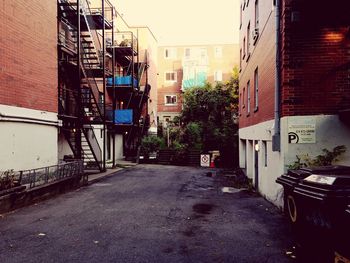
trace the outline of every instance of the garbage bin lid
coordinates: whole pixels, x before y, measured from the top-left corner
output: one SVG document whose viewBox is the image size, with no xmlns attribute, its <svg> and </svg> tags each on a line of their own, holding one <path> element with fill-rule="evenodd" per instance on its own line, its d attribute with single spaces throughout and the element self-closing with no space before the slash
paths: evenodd
<svg viewBox="0 0 350 263">
<path fill-rule="evenodd" d="M 293 170 L 288 170 L 288 173 L 286 173 L 290 176 L 298 179 L 302 179 L 306 177 L 311 174 L 313 173 L 307 170 L 304 170 L 304 168 L 301 169 Z"/>
<path fill-rule="evenodd" d="M 301 168 L 300 171 L 311 174 L 326 175 L 350 175 L 350 166 L 334 165 L 330 166 L 314 167 Z"/>
</svg>

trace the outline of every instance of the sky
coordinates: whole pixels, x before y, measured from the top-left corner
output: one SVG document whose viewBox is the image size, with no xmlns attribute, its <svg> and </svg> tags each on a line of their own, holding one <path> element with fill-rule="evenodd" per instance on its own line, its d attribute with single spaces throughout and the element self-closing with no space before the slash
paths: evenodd
<svg viewBox="0 0 350 263">
<path fill-rule="evenodd" d="M 156 37 L 160 45 L 204 44 L 213 44 L 238 43 L 239 35 L 239 0 L 178 0 L 174 1 L 166 0 L 114 0 L 116 8 L 130 26 L 148 26 Z"/>
</svg>

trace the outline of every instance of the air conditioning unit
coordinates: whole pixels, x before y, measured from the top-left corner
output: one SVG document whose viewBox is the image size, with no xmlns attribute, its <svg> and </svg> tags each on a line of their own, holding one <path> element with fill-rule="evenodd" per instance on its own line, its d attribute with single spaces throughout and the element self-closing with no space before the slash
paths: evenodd
<svg viewBox="0 0 350 263">
<path fill-rule="evenodd" d="M 252 32 L 252 36 L 254 43 L 255 43 L 259 36 L 259 28 L 255 28 Z"/>
</svg>

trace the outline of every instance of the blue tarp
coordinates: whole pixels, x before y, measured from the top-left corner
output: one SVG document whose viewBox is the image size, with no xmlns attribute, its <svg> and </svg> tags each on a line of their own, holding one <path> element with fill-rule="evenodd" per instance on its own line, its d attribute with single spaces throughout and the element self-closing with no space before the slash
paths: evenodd
<svg viewBox="0 0 350 263">
<path fill-rule="evenodd" d="M 132 79 L 134 83 L 134 87 L 137 87 L 137 79 L 133 78 L 129 75 L 130 76 L 116 76 L 114 77 L 115 81 L 115 85 L 118 86 L 131 86 L 132 84 Z M 107 85 L 109 86 L 113 86 L 113 78 L 107 78 Z"/>
<path fill-rule="evenodd" d="M 117 124 L 132 124 L 133 122 L 133 110 L 129 109 L 125 109 L 127 110 L 115 110 L 115 118 L 114 123 Z"/>
<path fill-rule="evenodd" d="M 201 87 L 205 86 L 207 79 L 207 77 L 206 72 L 198 72 L 194 78 L 191 78 L 183 79 L 182 84 L 182 88 L 185 89 L 191 88 L 194 87 Z"/>
</svg>

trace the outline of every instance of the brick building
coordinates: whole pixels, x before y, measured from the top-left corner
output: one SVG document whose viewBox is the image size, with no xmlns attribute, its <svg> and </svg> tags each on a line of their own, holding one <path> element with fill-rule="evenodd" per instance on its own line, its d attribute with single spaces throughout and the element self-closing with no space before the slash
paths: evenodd
<svg viewBox="0 0 350 263">
<path fill-rule="evenodd" d="M 225 82 L 229 80 L 232 75 L 233 68 L 238 65 L 239 60 L 238 53 L 238 45 L 234 44 L 218 44 L 214 45 L 205 45 L 161 46 L 158 50 L 158 118 L 160 123 L 164 123 L 168 120 L 172 120 L 176 115 L 177 117 L 182 109 L 182 94 L 185 90 L 195 86 L 202 86 L 207 82 L 213 84 L 217 82 Z"/>
<path fill-rule="evenodd" d="M 57 136 L 58 132 L 57 81 L 57 1 L 42 1 L 38 0 L 30 1 L 21 0 L 17 1 L 11 1 L 1 0 L 0 5 L 0 61 L 0 147 L 0 171 L 11 169 L 19 170 L 57 164 Z"/>
<path fill-rule="evenodd" d="M 239 122 L 240 152 L 240 167 L 244 168 L 247 175 L 252 178 L 257 189 L 270 200 L 278 205 L 282 205 L 282 189 L 274 180 L 285 171 L 289 165 L 296 161 L 296 155 L 307 155 L 314 157 L 322 153 L 323 148 L 331 149 L 336 145 L 346 145 L 348 150 L 339 160 L 339 164 L 350 164 L 350 131 L 348 110 L 350 106 L 350 23 L 347 1 L 338 1 L 336 5 L 328 1 L 314 1 L 282 0 L 278 1 L 244 0 L 241 5 L 240 48 L 240 118 Z"/>
<path fill-rule="evenodd" d="M 135 155 L 142 136 L 147 133 L 150 126 L 150 118 L 148 112 L 149 96 L 156 98 L 156 92 L 150 93 L 151 88 L 156 89 L 156 80 L 157 42 L 151 31 L 146 27 L 130 27 L 119 15 L 114 5 L 108 0 L 71 0 L 25 1 L 0 1 L 0 53 L 1 57 L 0 76 L 0 130 L 1 134 L 0 171 L 11 169 L 15 171 L 49 166 L 68 159 L 84 159 L 85 169 L 94 169 L 105 170 L 107 162 L 111 165 L 127 154 Z"/>
</svg>

